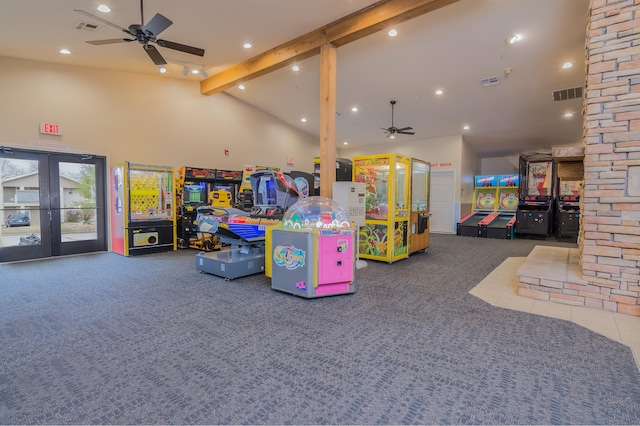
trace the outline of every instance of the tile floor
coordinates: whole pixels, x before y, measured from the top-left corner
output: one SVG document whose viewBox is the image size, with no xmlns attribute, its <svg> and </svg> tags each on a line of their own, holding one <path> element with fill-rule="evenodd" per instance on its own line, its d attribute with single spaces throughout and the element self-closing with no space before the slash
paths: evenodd
<svg viewBox="0 0 640 426">
<path fill-rule="evenodd" d="M 637 365 L 640 371 L 640 317 L 621 314 L 589 308 L 573 306 L 523 297 L 517 294 L 518 282 L 517 270 L 525 261 L 526 257 L 512 257 L 507 259 L 471 290 L 471 294 L 494 306 L 527 312 L 570 321 L 589 329 L 630 347 L 633 353 Z"/>
</svg>

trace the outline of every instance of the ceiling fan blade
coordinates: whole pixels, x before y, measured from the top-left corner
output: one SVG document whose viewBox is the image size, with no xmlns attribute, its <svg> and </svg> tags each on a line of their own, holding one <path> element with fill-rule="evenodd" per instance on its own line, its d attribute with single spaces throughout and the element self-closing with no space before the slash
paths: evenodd
<svg viewBox="0 0 640 426">
<path fill-rule="evenodd" d="M 400 130 L 396 132 L 399 134 L 414 135 L 415 133 L 416 132 L 400 131 Z"/>
<path fill-rule="evenodd" d="M 99 40 L 87 41 L 86 43 L 94 45 L 102 45 L 119 43 L 135 41 L 136 40 L 130 39 L 118 38 L 120 39 L 111 39 Z"/>
<path fill-rule="evenodd" d="M 400 128 L 396 130 L 398 131 L 405 131 L 412 130 L 412 127 L 403 127 L 405 128 Z"/>
<path fill-rule="evenodd" d="M 142 31 L 149 37 L 156 37 L 170 26 L 174 23 L 173 22 L 158 12 L 147 24 L 142 27 Z"/>
<path fill-rule="evenodd" d="M 146 44 L 147 45 L 143 45 L 143 47 L 145 51 L 154 63 L 156 65 L 166 65 L 167 63 L 160 53 L 159 52 L 154 46 Z"/>
<path fill-rule="evenodd" d="M 164 47 L 175 50 L 199 56 L 204 56 L 205 50 L 203 49 L 170 41 L 166 40 L 159 39 L 155 41 L 159 46 Z"/>
<path fill-rule="evenodd" d="M 74 11 L 81 14 L 91 18 L 104 24 L 128 33 L 130 33 L 128 29 L 122 27 L 116 24 L 99 17 L 83 10 L 75 9 L 74 10 Z"/>
</svg>

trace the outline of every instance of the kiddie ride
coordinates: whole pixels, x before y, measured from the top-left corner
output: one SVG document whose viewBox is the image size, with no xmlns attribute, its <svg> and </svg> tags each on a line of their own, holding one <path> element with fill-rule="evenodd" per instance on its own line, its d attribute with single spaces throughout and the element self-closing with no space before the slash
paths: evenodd
<svg viewBox="0 0 640 426">
<path fill-rule="evenodd" d="M 265 231 L 267 227 L 280 224 L 285 211 L 299 199 L 299 193 L 293 180 L 290 176 L 270 171 L 259 171 L 250 176 L 251 185 L 254 196 L 254 204 L 250 212 L 234 208 L 204 206 L 197 209 L 198 232 L 218 235 L 221 241 L 229 245 L 221 250 L 214 252 L 201 252 L 196 255 L 196 270 L 223 277 L 228 280 L 263 272 L 265 268 Z"/>
</svg>

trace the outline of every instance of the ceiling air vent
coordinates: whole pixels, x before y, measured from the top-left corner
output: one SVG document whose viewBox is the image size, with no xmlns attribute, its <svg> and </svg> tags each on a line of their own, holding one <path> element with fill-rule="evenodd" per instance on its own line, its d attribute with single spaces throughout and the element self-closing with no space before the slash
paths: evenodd
<svg viewBox="0 0 640 426">
<path fill-rule="evenodd" d="M 485 78 L 481 80 L 481 84 L 483 87 L 487 87 L 497 85 L 499 84 L 498 78 L 496 77 L 488 77 L 490 78 Z"/>
<path fill-rule="evenodd" d="M 571 88 L 552 92 L 552 96 L 554 101 L 562 101 L 577 98 L 581 98 L 583 95 L 583 87 L 577 87 L 575 88 Z"/>
<path fill-rule="evenodd" d="M 90 23 L 80 21 L 75 25 L 75 29 L 95 33 L 100 33 L 106 27 Z"/>
</svg>

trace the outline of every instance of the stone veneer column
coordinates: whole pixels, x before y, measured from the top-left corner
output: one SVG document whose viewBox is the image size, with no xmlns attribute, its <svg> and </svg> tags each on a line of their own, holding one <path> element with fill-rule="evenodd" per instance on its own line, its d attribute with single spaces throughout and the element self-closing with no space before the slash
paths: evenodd
<svg viewBox="0 0 640 426">
<path fill-rule="evenodd" d="M 592 301 L 602 300 L 600 309 L 640 316 L 640 63 L 640 0 L 591 0 L 589 26 L 587 30 L 587 72 L 584 102 L 585 185 L 581 203 L 581 234 L 579 240 L 583 278 L 590 284 L 584 288 L 593 288 Z"/>
</svg>

